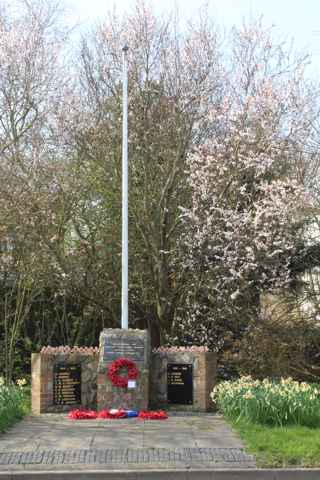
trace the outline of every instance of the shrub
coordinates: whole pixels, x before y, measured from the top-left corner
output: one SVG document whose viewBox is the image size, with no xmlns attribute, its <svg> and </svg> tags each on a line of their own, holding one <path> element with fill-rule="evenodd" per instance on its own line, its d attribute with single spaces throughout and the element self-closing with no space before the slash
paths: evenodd
<svg viewBox="0 0 320 480">
<path fill-rule="evenodd" d="M 16 385 L 13 384 L 9 386 L 4 385 L 2 378 L 0 378 L 0 432 L 4 431 L 15 422 L 20 419 L 27 413 L 29 400 L 28 390 L 25 386 L 25 380 L 18 380 Z"/>
<path fill-rule="evenodd" d="M 320 382 L 320 323 L 312 313 L 306 311 L 300 311 L 302 307 L 299 303 L 299 298 L 288 294 L 280 296 L 263 295 L 260 319 L 250 327 L 241 340 L 237 356 L 233 359 L 241 375 L 251 375 L 257 378 L 271 377 L 273 378 L 290 377 L 303 382 Z"/>
<path fill-rule="evenodd" d="M 211 395 L 212 399 L 225 416 L 235 421 L 243 420 L 254 423 L 266 424 L 271 426 L 300 425 L 311 427 L 320 426 L 320 387 L 315 384 L 301 383 L 288 378 L 276 382 L 268 379 L 260 380 L 254 380 L 249 376 L 233 381 L 226 381 L 222 382 L 215 387 Z"/>
</svg>

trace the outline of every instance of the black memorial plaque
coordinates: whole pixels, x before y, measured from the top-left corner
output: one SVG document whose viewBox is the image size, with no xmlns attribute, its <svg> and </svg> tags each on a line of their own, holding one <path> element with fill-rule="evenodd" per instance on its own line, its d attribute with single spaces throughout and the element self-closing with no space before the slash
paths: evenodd
<svg viewBox="0 0 320 480">
<path fill-rule="evenodd" d="M 81 364 L 75 364 L 71 365 L 69 364 L 57 364 L 54 366 L 53 379 L 53 405 L 81 405 Z"/>
<path fill-rule="evenodd" d="M 127 338 L 123 339 L 120 337 L 116 337 L 110 336 L 105 339 L 104 349 L 103 356 L 103 360 L 108 362 L 113 361 L 121 357 L 127 358 L 135 362 L 144 362 L 144 350 L 145 348 L 143 339 L 134 338 L 129 340 Z"/>
<path fill-rule="evenodd" d="M 169 363 L 167 366 L 167 399 L 168 403 L 173 404 L 177 404 L 188 405 L 193 404 L 193 371 L 192 364 L 177 364 Z"/>
</svg>

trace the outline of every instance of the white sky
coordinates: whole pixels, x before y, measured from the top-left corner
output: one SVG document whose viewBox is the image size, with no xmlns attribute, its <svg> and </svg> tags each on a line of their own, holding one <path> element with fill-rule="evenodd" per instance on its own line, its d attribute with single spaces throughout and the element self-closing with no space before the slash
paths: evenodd
<svg viewBox="0 0 320 480">
<path fill-rule="evenodd" d="M 239 25 L 245 17 L 263 15 L 266 25 L 275 25 L 278 36 L 285 36 L 288 40 L 294 39 L 296 48 L 311 53 L 312 57 L 312 75 L 320 76 L 320 0 L 207 0 L 211 15 L 216 19 L 218 24 L 228 29 L 234 24 Z M 105 16 L 107 12 L 115 6 L 119 12 L 131 11 L 133 0 L 62 0 L 70 9 L 70 20 L 80 21 L 83 28 L 89 28 L 91 24 Z M 153 0 L 152 4 L 157 12 L 169 11 L 177 5 L 181 16 L 185 19 L 191 18 L 204 2 L 200 0 Z"/>
</svg>

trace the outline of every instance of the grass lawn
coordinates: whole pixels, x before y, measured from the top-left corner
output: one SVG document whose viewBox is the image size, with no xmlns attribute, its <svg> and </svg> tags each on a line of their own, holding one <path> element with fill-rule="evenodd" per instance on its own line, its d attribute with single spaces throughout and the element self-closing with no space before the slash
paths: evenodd
<svg viewBox="0 0 320 480">
<path fill-rule="evenodd" d="M 298 426 L 276 427 L 268 427 L 260 425 L 241 422 L 231 422 L 232 427 L 237 431 L 243 440 L 249 452 L 255 455 L 259 467 L 320 467 L 320 428 L 311 428 Z"/>
</svg>

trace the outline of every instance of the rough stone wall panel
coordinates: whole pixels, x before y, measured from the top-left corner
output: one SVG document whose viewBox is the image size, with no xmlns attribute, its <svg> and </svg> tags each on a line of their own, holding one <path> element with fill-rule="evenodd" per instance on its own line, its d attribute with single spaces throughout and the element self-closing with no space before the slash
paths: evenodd
<svg viewBox="0 0 320 480">
<path fill-rule="evenodd" d="M 88 408 L 96 408 L 97 404 L 97 379 L 98 359 L 98 355 L 89 355 L 81 353 L 61 353 L 57 354 L 41 353 L 36 354 L 32 354 L 32 411 L 34 414 L 47 413 L 57 413 L 67 411 L 73 408 L 81 407 Z M 57 364 L 66 364 L 68 365 L 81 364 L 81 404 L 77 405 L 53 405 L 53 381 L 54 366 Z"/>
<path fill-rule="evenodd" d="M 208 411 L 213 410 L 214 406 L 210 398 L 210 394 L 215 383 L 216 377 L 217 361 L 215 352 L 160 352 L 152 353 L 151 358 L 150 393 L 150 403 L 152 407 L 186 411 Z M 169 405 L 167 397 L 167 369 L 168 363 L 189 364 L 193 366 L 193 405 L 178 405 L 180 404 Z"/>
</svg>

